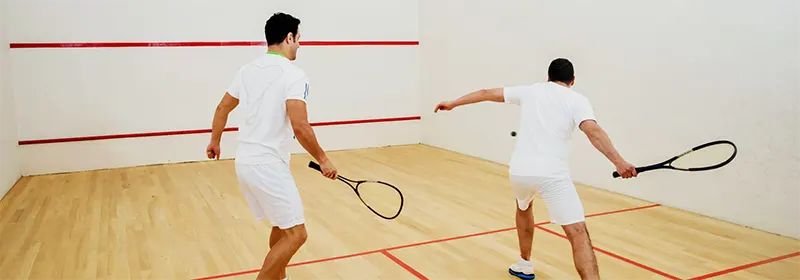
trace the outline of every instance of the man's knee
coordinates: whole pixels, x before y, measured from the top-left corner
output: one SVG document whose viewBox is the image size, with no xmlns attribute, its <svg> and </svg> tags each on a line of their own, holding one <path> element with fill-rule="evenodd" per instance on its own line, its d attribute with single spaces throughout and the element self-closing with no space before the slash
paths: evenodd
<svg viewBox="0 0 800 280">
<path fill-rule="evenodd" d="M 528 202 L 526 206 L 523 202 L 521 206 L 519 200 L 515 201 L 516 210 L 518 214 L 526 214 L 532 212 L 532 201 Z M 521 208 L 525 208 L 524 210 Z"/>
<path fill-rule="evenodd" d="M 586 223 L 582 221 L 582 222 L 573 223 L 571 224 L 562 226 L 566 235 L 567 235 L 568 239 L 572 242 L 580 240 L 588 240 L 589 238 L 588 231 L 586 227 Z"/>
<path fill-rule="evenodd" d="M 284 238 L 286 238 L 298 246 L 304 244 L 308 237 L 307 232 L 304 225 L 299 225 L 284 230 Z"/>
</svg>

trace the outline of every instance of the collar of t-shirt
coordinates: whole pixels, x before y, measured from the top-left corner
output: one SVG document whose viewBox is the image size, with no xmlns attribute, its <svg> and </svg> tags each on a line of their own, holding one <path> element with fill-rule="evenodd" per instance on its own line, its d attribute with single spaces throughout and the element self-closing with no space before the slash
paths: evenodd
<svg viewBox="0 0 800 280">
<path fill-rule="evenodd" d="M 282 57 L 286 57 L 284 55 L 278 52 L 272 51 L 268 51 L 267 54 L 277 55 Z"/>
</svg>

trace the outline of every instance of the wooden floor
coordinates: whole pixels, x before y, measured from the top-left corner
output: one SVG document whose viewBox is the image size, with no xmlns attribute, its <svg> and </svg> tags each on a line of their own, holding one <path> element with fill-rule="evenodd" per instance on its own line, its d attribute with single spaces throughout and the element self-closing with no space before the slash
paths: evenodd
<svg viewBox="0 0 800 280">
<path fill-rule="evenodd" d="M 23 178 L 0 203 L 0 279 L 253 279 L 268 248 L 269 225 L 255 222 L 239 190 L 232 161 L 209 161 L 197 163 L 153 166 L 29 177 Z M 380 219 L 366 209 L 344 183 L 324 179 L 319 173 L 306 167 L 310 156 L 293 156 L 292 167 L 304 201 L 309 239 L 292 261 L 289 279 L 516 279 L 507 274 L 507 266 L 518 258 L 514 216 L 514 203 L 504 166 L 422 145 L 394 147 L 335 152 L 331 156 L 343 175 L 354 178 L 374 178 L 394 183 L 403 190 L 407 204 L 400 218 L 390 221 Z M 595 245 L 602 276 L 607 279 L 701 279 L 715 275 L 719 279 L 800 279 L 800 242 L 585 186 L 578 186 L 588 217 L 587 222 Z M 540 224 L 535 233 L 533 260 L 538 279 L 579 279 L 572 263 L 570 248 L 559 227 L 546 223 L 549 218 L 545 206 L 537 202 L 534 215 Z"/>
</svg>

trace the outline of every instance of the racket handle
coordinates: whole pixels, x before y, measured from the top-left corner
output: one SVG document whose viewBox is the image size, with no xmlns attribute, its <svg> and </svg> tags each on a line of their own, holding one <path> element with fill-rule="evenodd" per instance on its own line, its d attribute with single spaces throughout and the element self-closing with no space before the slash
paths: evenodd
<svg viewBox="0 0 800 280">
<path fill-rule="evenodd" d="M 310 161 L 308 165 L 308 167 L 316 170 L 322 172 L 320 165 L 312 161 Z"/>
<path fill-rule="evenodd" d="M 637 174 L 643 172 L 652 170 L 662 168 L 662 166 L 661 164 L 657 164 L 655 165 L 646 166 L 640 167 L 636 167 L 635 169 Z M 620 177 L 620 174 L 616 171 L 615 170 L 612 174 L 613 177 L 616 178 Z"/>
<path fill-rule="evenodd" d="M 621 176 L 617 171 L 614 171 L 612 174 L 613 178 L 617 178 Z M 637 173 L 639 173 L 643 170 L 642 169 L 641 167 L 636 167 L 638 168 L 635 168 Z"/>
</svg>

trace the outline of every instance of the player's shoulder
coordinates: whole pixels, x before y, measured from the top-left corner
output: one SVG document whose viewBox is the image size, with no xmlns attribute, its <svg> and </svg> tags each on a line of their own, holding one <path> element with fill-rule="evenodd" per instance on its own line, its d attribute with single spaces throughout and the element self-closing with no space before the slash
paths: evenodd
<svg viewBox="0 0 800 280">
<path fill-rule="evenodd" d="M 580 106 L 591 104 L 589 99 L 587 96 L 580 92 L 574 89 L 570 89 L 569 94 L 569 96 L 573 104 L 584 104 Z"/>
<path fill-rule="evenodd" d="M 518 84 L 507 86 L 503 88 L 508 91 L 512 91 L 516 93 L 531 93 L 539 91 L 543 89 L 542 84 L 543 83 L 530 83 L 526 84 Z"/>
<path fill-rule="evenodd" d="M 306 71 L 300 67 L 291 62 L 287 61 L 281 64 L 282 67 L 285 73 L 290 79 L 294 80 L 303 79 L 307 79 Z"/>
</svg>

